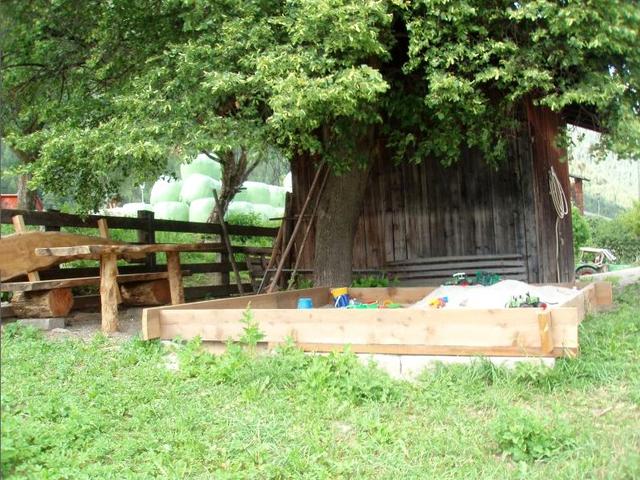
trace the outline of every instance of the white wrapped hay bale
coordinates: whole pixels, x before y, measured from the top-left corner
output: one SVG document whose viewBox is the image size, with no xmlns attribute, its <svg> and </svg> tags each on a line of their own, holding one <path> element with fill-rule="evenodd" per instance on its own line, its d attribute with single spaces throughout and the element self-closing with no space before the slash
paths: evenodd
<svg viewBox="0 0 640 480">
<path fill-rule="evenodd" d="M 193 160 L 187 163 L 183 163 L 180 167 L 181 178 L 185 180 L 194 174 L 200 174 L 219 180 L 222 178 L 222 168 L 220 163 L 204 154 L 200 154 Z"/>
<path fill-rule="evenodd" d="M 165 202 L 159 202 L 153 206 L 155 218 L 158 219 L 180 221 L 189 221 L 189 207 L 185 202 L 170 201 Z"/>
<path fill-rule="evenodd" d="M 189 203 L 202 198 L 212 198 L 214 189 L 215 189 L 219 192 L 221 189 L 221 182 L 205 175 L 194 173 L 184 180 L 181 190 L 180 197 L 181 201 Z"/>
<path fill-rule="evenodd" d="M 182 180 L 166 179 L 162 178 L 155 182 L 151 190 L 150 197 L 151 206 L 161 202 L 179 202 L 182 185 Z"/>
<path fill-rule="evenodd" d="M 213 197 L 208 198 L 204 198 L 198 199 L 193 201 L 189 207 L 188 215 L 190 222 L 207 222 L 213 210 L 215 202 Z"/>
</svg>

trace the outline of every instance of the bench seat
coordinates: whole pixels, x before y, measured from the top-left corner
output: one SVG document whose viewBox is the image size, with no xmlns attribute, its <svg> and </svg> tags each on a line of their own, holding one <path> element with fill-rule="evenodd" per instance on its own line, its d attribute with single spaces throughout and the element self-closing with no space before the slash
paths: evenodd
<svg viewBox="0 0 640 480">
<path fill-rule="evenodd" d="M 17 292 L 24 292 L 50 290 L 61 288 L 70 288 L 84 286 L 100 286 L 100 276 L 86 277 L 63 279 L 56 279 L 35 281 L 13 282 L 3 282 L 0 286 L 0 291 Z M 168 272 L 150 272 L 148 273 L 122 274 L 117 276 L 117 283 L 122 283 L 143 282 L 164 279 L 168 278 Z M 182 276 L 190 275 L 190 272 L 185 271 Z"/>
</svg>

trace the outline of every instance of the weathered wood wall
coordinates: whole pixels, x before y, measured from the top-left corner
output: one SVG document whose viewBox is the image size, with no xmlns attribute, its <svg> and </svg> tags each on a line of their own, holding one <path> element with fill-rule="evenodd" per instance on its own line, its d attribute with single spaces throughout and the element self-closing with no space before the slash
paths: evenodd
<svg viewBox="0 0 640 480">
<path fill-rule="evenodd" d="M 477 151 L 466 150 L 457 164 L 447 168 L 432 159 L 418 165 L 406 164 L 396 166 L 390 161 L 379 161 L 372 170 L 367 192 L 354 243 L 353 268 L 382 268 L 388 262 L 424 257 L 431 257 L 517 253 L 523 254 L 527 260 L 528 278 L 531 282 L 557 282 L 555 254 L 555 213 L 549 192 L 548 174 L 552 164 L 569 199 L 568 166 L 560 161 L 564 152 L 554 147 L 555 134 L 560 126 L 559 117 L 547 111 L 530 108 L 520 136 L 511 140 L 509 151 L 509 160 L 497 168 L 487 166 Z M 293 163 L 293 213 L 300 211 L 314 174 L 312 162 L 301 160 Z M 573 279 L 573 257 L 570 216 L 560 222 L 560 282 Z M 303 254 L 302 268 L 313 268 L 313 231 Z"/>
</svg>

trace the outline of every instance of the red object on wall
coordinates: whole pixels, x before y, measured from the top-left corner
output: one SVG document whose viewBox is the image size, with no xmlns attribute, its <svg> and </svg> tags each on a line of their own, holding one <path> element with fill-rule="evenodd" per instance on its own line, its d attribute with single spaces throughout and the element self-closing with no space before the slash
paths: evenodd
<svg viewBox="0 0 640 480">
<path fill-rule="evenodd" d="M 0 209 L 18 209 L 18 199 L 17 194 L 0 194 Z M 44 209 L 43 205 L 39 197 L 36 197 L 36 211 L 43 211 Z"/>
</svg>

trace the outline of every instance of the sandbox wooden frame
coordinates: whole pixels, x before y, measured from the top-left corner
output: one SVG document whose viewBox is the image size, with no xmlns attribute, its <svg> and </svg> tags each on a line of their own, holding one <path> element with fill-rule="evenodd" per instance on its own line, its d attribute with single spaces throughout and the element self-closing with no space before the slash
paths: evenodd
<svg viewBox="0 0 640 480">
<path fill-rule="evenodd" d="M 608 307 L 612 302 L 611 284 L 602 282 L 582 285 L 570 301 L 551 309 L 528 308 L 498 309 L 402 309 L 350 310 L 327 308 L 297 309 L 297 300 L 302 297 L 312 298 L 315 307 L 332 303 L 330 289 L 323 287 L 144 309 L 142 319 L 143 339 L 169 339 L 179 337 L 186 340 L 198 336 L 204 341 L 221 345 L 229 340 L 238 340 L 243 333 L 244 325 L 240 320 L 249 304 L 269 349 L 292 339 L 305 352 L 329 352 L 349 348 L 353 353 L 406 355 L 536 357 L 576 356 L 579 352 L 578 327 L 587 312 Z M 389 299 L 399 303 L 415 303 L 437 287 L 399 287 L 395 288 L 350 288 L 350 295 L 364 302 Z"/>
</svg>

